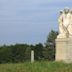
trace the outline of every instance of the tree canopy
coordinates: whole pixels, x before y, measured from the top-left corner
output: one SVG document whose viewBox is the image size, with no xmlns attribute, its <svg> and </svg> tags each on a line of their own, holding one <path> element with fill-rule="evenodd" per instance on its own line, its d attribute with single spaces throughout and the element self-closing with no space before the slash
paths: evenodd
<svg viewBox="0 0 72 72">
<path fill-rule="evenodd" d="M 27 60 L 30 60 L 31 56 L 31 50 L 34 50 L 35 60 L 54 60 L 55 56 L 55 40 L 57 36 L 58 32 L 52 30 L 48 35 L 47 38 L 45 45 L 44 45 L 41 43 L 36 44 L 36 45 L 22 44 L 8 45 L 10 46 L 6 45 L 0 46 L 0 63 L 5 63 L 9 62 L 13 63 L 18 62 L 23 62 Z"/>
</svg>

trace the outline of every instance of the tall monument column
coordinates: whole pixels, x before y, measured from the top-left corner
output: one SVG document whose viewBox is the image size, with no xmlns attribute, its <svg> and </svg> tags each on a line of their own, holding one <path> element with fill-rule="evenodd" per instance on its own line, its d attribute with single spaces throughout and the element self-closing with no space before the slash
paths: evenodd
<svg viewBox="0 0 72 72">
<path fill-rule="evenodd" d="M 68 62 L 72 62 L 72 10 L 68 9 L 70 8 L 65 8 L 64 10 L 60 11 L 60 14 L 58 19 L 59 25 L 59 35 L 57 36 L 56 43 L 56 61 L 61 61 Z"/>
</svg>

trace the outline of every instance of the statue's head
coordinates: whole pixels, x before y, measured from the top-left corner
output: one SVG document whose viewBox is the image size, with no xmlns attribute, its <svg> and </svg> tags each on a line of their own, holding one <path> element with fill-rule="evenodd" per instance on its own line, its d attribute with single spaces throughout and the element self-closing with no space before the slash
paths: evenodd
<svg viewBox="0 0 72 72">
<path fill-rule="evenodd" d="M 63 10 L 60 10 L 60 15 L 64 14 L 63 13 Z"/>
<path fill-rule="evenodd" d="M 68 14 L 70 10 L 67 6 L 64 10 L 64 13 L 67 14 Z"/>
</svg>

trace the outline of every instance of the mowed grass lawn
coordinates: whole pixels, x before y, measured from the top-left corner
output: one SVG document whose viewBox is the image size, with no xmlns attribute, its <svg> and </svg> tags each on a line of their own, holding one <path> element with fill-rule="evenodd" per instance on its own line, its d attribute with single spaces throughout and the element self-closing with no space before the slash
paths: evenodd
<svg viewBox="0 0 72 72">
<path fill-rule="evenodd" d="M 0 64 L 0 72 L 72 72 L 72 64 L 68 64 L 60 62 L 50 62 L 46 61 L 42 61 L 40 62 L 31 63 L 29 62 L 20 63 L 10 64 L 12 63 L 8 64 Z"/>
</svg>

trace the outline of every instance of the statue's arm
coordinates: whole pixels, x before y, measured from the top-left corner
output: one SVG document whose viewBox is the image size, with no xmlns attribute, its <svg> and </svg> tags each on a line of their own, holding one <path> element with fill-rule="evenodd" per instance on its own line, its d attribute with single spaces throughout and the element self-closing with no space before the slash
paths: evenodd
<svg viewBox="0 0 72 72">
<path fill-rule="evenodd" d="M 61 25 L 63 24 L 63 20 L 62 16 L 59 16 L 58 21 L 60 26 Z"/>
</svg>

